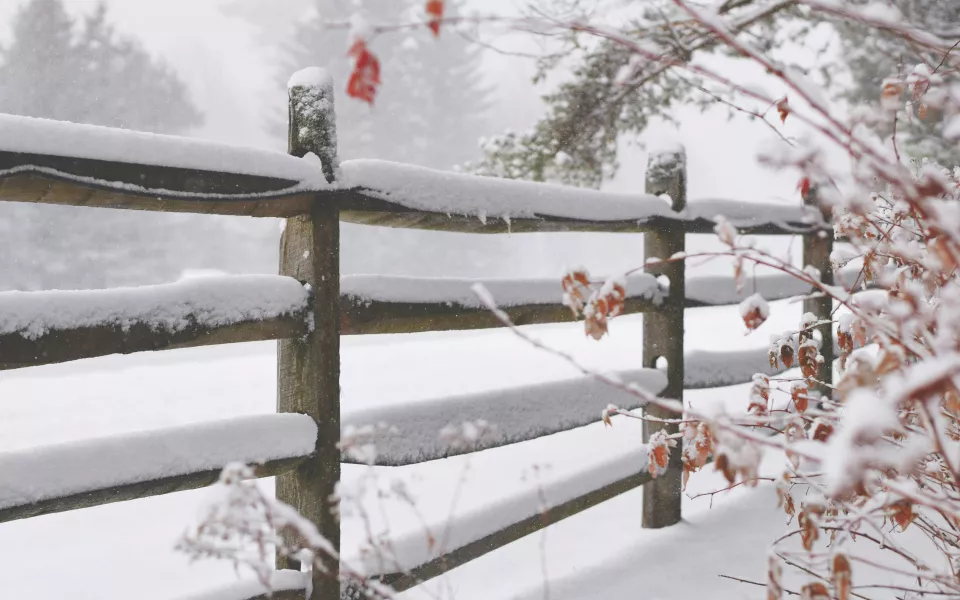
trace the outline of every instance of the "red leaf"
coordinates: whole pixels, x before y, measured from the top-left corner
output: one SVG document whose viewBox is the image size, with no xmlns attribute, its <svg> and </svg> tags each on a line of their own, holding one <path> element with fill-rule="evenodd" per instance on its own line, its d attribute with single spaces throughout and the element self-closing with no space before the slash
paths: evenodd
<svg viewBox="0 0 960 600">
<path fill-rule="evenodd" d="M 347 93 L 350 96 L 372 104 L 380 84 L 380 67 L 378 58 L 369 51 L 364 40 L 361 39 L 355 42 L 347 54 L 355 59 L 354 69 L 349 79 Z"/>
<path fill-rule="evenodd" d="M 831 597 L 827 588 L 823 583 L 818 582 L 814 582 L 806 585 L 801 588 L 801 600 L 830 600 Z"/>
<path fill-rule="evenodd" d="M 892 512 L 892 519 L 901 527 L 901 531 L 904 531 L 914 520 L 916 516 L 909 501 L 905 500 L 901 500 L 891 505 L 890 508 Z"/>
<path fill-rule="evenodd" d="M 801 383 L 793 384 L 791 391 L 791 397 L 798 412 L 802 414 L 807 410 L 808 406 L 809 392 L 809 388 L 805 385 Z"/>
<path fill-rule="evenodd" d="M 785 97 L 779 101 L 778 101 L 776 105 L 778 113 L 781 119 L 782 123 L 785 123 L 786 117 L 790 114 L 791 110 L 789 106 L 787 97 Z"/>
<path fill-rule="evenodd" d="M 435 36 L 439 36 L 441 22 L 443 18 L 444 10 L 444 0 L 428 0 L 426 6 L 426 11 L 429 16 L 428 26 L 433 32 Z"/>
<path fill-rule="evenodd" d="M 838 600 L 849 600 L 851 593 L 852 578 L 851 571 L 851 566 L 848 559 L 842 554 L 836 554 L 833 560 L 833 580 L 834 586 Z"/>
<path fill-rule="evenodd" d="M 800 190 L 801 196 L 803 200 L 807 200 L 808 195 L 810 191 L 811 185 L 811 180 L 807 177 L 803 177 L 800 181 L 798 185 L 798 189 Z"/>
</svg>

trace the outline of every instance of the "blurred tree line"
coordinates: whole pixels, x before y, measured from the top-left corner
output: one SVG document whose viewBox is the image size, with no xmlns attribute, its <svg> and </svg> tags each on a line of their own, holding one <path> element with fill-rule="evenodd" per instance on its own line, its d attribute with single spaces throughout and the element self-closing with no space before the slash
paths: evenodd
<svg viewBox="0 0 960 600">
<path fill-rule="evenodd" d="M 0 49 L 0 112 L 160 133 L 182 133 L 203 123 L 203 117 L 190 100 L 186 86 L 168 66 L 153 57 L 133 38 L 118 34 L 108 20 L 107 7 L 102 3 L 87 15 L 76 17 L 68 13 L 62 0 L 28 0 L 13 17 L 11 42 Z M 204 258 L 227 233 L 218 222 L 199 217 L 103 209 L 0 203 L 0 287 L 7 289 L 62 289 L 93 288 L 174 280 L 180 275 L 178 264 L 192 264 L 200 268 L 216 257 Z"/>
</svg>

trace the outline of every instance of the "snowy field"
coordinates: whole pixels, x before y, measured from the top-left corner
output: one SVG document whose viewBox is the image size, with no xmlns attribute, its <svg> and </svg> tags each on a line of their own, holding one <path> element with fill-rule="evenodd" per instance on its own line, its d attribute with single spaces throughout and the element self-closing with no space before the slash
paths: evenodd
<svg viewBox="0 0 960 600">
<path fill-rule="evenodd" d="M 615 586 L 609 590 L 644 589 L 648 598 L 684 598 L 708 592 L 714 598 L 759 597 L 760 589 L 718 578 L 722 573 L 763 580 L 764 556 L 733 556 L 725 550 L 732 519 L 751 518 L 750 536 L 762 539 L 784 527 L 770 490 L 762 488 L 715 499 L 713 511 L 707 498 L 688 502 L 685 523 L 666 532 L 640 531 L 641 490 L 630 492 L 471 563 L 430 584 L 406 592 L 403 597 L 509 598 L 544 597 L 544 581 L 548 581 L 549 597 L 580 597 L 599 586 Z M 273 342 L 242 345 L 100 359 L 6 372 L 0 378 L 0 451 L 23 450 L 30 447 L 275 411 L 275 348 Z M 230 565 L 206 562 L 191 565 L 172 548 L 183 531 L 196 521 L 212 492 L 199 490 L 0 525 L 4 556 L 0 573 L 0 598 L 34 597 L 103 600 L 137 597 L 156 600 L 189 597 L 238 581 Z M 611 430 L 598 424 L 512 446 L 415 466 L 372 469 L 348 465 L 343 470 L 348 491 L 365 484 L 389 485 L 396 478 L 406 483 L 433 532 L 443 534 L 449 515 L 482 525 L 484 508 L 499 503 L 531 501 L 540 489 L 552 490 L 571 477 L 615 461 L 636 460 L 638 471 L 644 463 L 639 422 L 619 420 Z M 408 402 L 576 377 L 574 370 L 557 359 L 529 347 L 503 330 L 345 338 L 343 344 L 343 405 L 350 408 Z M 747 338 L 732 307 L 688 310 L 687 348 L 720 351 L 764 346 L 769 334 L 791 328 L 799 316 L 798 304 L 775 303 L 771 321 Z M 590 366 L 608 369 L 636 368 L 642 345 L 640 315 L 615 321 L 611 336 L 599 344 L 585 338 L 578 326 L 566 325 L 535 326 L 530 329 L 550 344 L 574 353 Z M 689 402 L 745 405 L 748 385 L 687 392 Z M 423 527 L 408 506 L 387 503 L 383 510 L 393 534 L 415 533 Z M 361 524 L 356 514 L 345 517 L 343 545 L 347 556 L 361 542 Z M 692 547 L 700 557 L 697 578 L 683 577 L 680 562 Z M 695 480 L 690 490 L 708 491 L 721 485 L 714 475 L 706 475 Z M 459 480 L 466 482 L 457 501 L 452 500 Z M 756 554 L 761 545 L 742 543 Z"/>
</svg>

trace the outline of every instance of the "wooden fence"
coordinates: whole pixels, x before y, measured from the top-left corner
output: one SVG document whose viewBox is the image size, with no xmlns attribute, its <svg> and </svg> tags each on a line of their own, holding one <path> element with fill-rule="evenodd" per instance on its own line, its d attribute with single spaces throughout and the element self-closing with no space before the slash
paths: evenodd
<svg viewBox="0 0 960 600">
<path fill-rule="evenodd" d="M 645 200 L 666 193 L 674 209 L 636 216 L 607 213 L 600 218 L 584 218 L 591 208 L 564 214 L 518 206 L 514 219 L 493 219 L 410 201 L 398 186 L 385 189 L 352 180 L 338 184 L 337 176 L 352 167 L 337 163 L 332 86 L 320 80 L 317 84 L 291 88 L 289 154 L 301 158 L 311 153 L 322 159 L 323 180 L 298 175 L 310 161 L 284 162 L 273 156 L 236 156 L 238 163 L 257 162 L 261 168 L 213 168 L 208 161 L 170 158 L 182 147 L 216 154 L 226 150 L 209 145 L 196 149 L 185 140 L 8 117 L 0 118 L 0 200 L 159 211 L 286 218 L 278 277 L 243 281 L 241 286 L 256 286 L 261 295 L 241 293 L 230 318 L 211 319 L 202 304 L 205 283 L 189 289 L 173 283 L 162 298 L 194 294 L 191 308 L 172 325 L 150 319 L 150 298 L 123 297 L 123 317 L 117 320 L 115 307 L 89 319 L 44 320 L 80 302 L 112 304 L 124 292 L 0 293 L 0 314 L 16 314 L 31 305 L 38 315 L 0 328 L 0 368 L 9 369 L 106 355 L 258 340 L 279 340 L 277 412 L 308 415 L 295 423 L 304 439 L 281 449 L 250 448 L 248 452 L 173 471 L 143 464 L 144 476 L 128 472 L 108 481 L 73 482 L 70 486 L 0 496 L 0 522 L 200 487 L 214 482 L 222 465 L 237 460 L 258 463 L 257 476 L 277 476 L 277 495 L 312 520 L 337 547 L 341 531 L 327 504 L 340 477 L 340 334 L 392 333 L 496 327 L 500 324 L 483 309 L 463 299 L 462 291 L 429 301 L 386 294 L 382 299 L 350 290 L 364 283 L 339 276 L 339 222 L 474 233 L 577 231 L 645 233 L 645 255 L 665 257 L 685 250 L 685 234 L 713 232 L 712 216 L 687 206 L 685 156 L 681 149 L 650 159 Z M 654 369 L 662 357 L 667 361 L 663 396 L 682 400 L 684 388 L 744 383 L 754 371 L 768 371 L 765 353 L 748 353 L 747 365 L 723 381 L 692 376 L 702 364 L 729 358 L 683 352 L 685 308 L 738 302 L 730 278 L 686 279 L 683 261 L 650 270 L 669 279 L 669 284 L 631 296 L 626 312 L 644 313 L 643 367 Z M 613 476 L 579 497 L 563 499 L 544 513 L 535 511 L 402 571 L 370 574 L 403 590 L 624 492 L 644 485 L 643 526 L 664 527 L 680 521 L 680 454 L 676 452 L 666 474 L 652 481 L 644 470 Z M 831 282 L 831 230 L 816 210 L 782 211 L 783 218 L 757 218 L 756 214 L 779 209 L 730 202 L 721 206 L 742 215 L 736 222 L 747 234 L 803 235 L 803 261 L 821 270 L 825 282 Z M 516 301 L 506 311 L 520 324 L 571 321 L 557 289 Z M 788 278 L 772 276 L 757 281 L 770 300 L 808 293 Z M 420 184 L 451 193 L 451 176 L 468 193 L 472 177 L 419 171 Z M 341 596 L 335 577 L 315 575 L 311 599 L 328 600 Z M 37 126 L 64 133 L 63 145 L 21 144 Z M 527 184 L 516 187 L 521 203 L 558 193 L 556 185 Z M 91 140 L 124 146 L 130 158 L 105 156 L 89 151 Z M 831 315 L 829 299 L 805 299 L 804 309 L 824 319 Z M 824 327 L 822 353 L 832 365 L 833 343 L 829 327 Z M 187 440 L 210 433 L 186 428 L 174 432 Z M 566 189 L 589 203 L 597 192 Z M 272 310 L 257 310 L 254 299 L 270 298 Z M 555 387 L 532 392 L 548 402 Z M 293 423 L 264 422 L 255 427 L 288 427 Z M 596 421 L 600 415 L 592 410 L 578 424 Z M 647 423 L 646 437 L 661 427 L 675 427 Z M 443 449 L 418 461 L 449 454 Z M 148 442 L 130 439 L 125 448 Z M 279 568 L 299 568 L 286 561 Z M 652 410 L 658 417 L 676 416 Z"/>
</svg>

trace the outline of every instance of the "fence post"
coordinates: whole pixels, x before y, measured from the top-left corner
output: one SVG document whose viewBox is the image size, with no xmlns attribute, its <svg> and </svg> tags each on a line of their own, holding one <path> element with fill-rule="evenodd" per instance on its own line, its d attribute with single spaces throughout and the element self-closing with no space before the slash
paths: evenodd
<svg viewBox="0 0 960 600">
<path fill-rule="evenodd" d="M 281 242 L 280 274 L 296 278 L 313 289 L 313 330 L 307 335 L 298 339 L 280 341 L 278 349 L 278 412 L 295 412 L 310 415 L 318 425 L 318 437 L 315 454 L 295 471 L 278 477 L 276 487 L 277 498 L 291 505 L 316 524 L 322 534 L 339 550 L 341 527 L 331 511 L 331 501 L 340 477 L 339 449 L 340 423 L 339 215 L 337 205 L 317 200 L 313 205 L 310 213 L 287 219 Z M 309 69 L 292 77 L 289 92 L 289 153 L 300 157 L 311 151 L 322 159 L 325 177 L 332 182 L 338 165 L 333 87 L 329 77 L 320 69 Z M 315 569 L 313 576 L 313 590 L 308 600 L 334 600 L 340 597 L 337 561 L 329 561 L 326 574 Z M 301 568 L 297 561 L 278 559 L 278 568 Z"/>
<path fill-rule="evenodd" d="M 684 359 L 684 327 L 685 265 L 684 261 L 648 268 L 650 274 L 667 276 L 670 283 L 669 297 L 659 311 L 643 313 L 643 362 L 645 368 L 656 368 L 659 357 L 666 359 L 668 385 L 661 395 L 667 398 L 683 401 Z M 681 498 L 682 480 L 681 453 L 676 450 L 671 453 L 670 464 L 665 472 L 643 487 L 643 528 L 661 528 L 678 523 L 681 518 Z M 656 195 L 669 195 L 674 211 L 684 210 L 686 203 L 686 152 L 681 148 L 675 151 L 652 155 L 648 163 L 646 178 L 646 193 Z M 685 250 L 685 230 L 675 226 L 644 234 L 644 257 L 668 258 L 674 254 Z M 679 426 L 644 422 L 644 441 L 659 430 L 666 430 L 668 434 L 679 432 Z M 647 415 L 663 418 L 676 418 L 680 415 L 654 407 L 646 409 Z"/>
<path fill-rule="evenodd" d="M 829 285 L 835 284 L 830 257 L 833 250 L 833 235 L 827 231 L 817 231 L 803 235 L 803 266 L 812 266 L 820 272 L 822 283 Z M 832 396 L 832 392 L 834 355 L 833 326 L 829 324 L 819 327 L 822 337 L 820 353 L 824 358 L 824 365 L 820 373 L 820 379 L 824 382 L 810 391 L 822 396 Z M 819 320 L 831 321 L 833 309 L 832 299 L 824 296 L 803 300 L 803 313 L 812 313 Z M 812 187 L 804 197 L 804 204 L 820 208 L 816 187 Z M 824 210 L 824 218 L 829 224 L 830 214 Z"/>
</svg>

